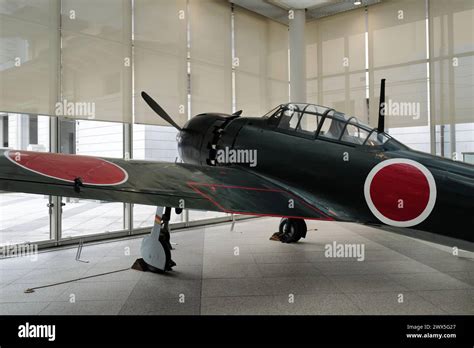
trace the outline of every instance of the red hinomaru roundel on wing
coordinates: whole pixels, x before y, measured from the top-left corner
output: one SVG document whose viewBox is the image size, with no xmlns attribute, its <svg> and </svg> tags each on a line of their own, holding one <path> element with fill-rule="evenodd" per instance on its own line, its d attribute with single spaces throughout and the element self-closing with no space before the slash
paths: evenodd
<svg viewBox="0 0 474 348">
<path fill-rule="evenodd" d="M 431 173 L 426 167 L 419 163 L 412 160 L 411 159 L 392 159 L 381 162 L 374 167 L 366 178 L 364 189 L 364 193 L 366 201 L 371 211 L 380 221 L 389 225 L 401 227 L 408 227 L 416 225 L 425 220 L 431 212 L 435 204 L 436 198 L 436 186 L 435 181 Z"/>
<path fill-rule="evenodd" d="M 48 177 L 73 183 L 76 178 L 80 178 L 83 184 L 102 186 L 118 185 L 128 181 L 128 174 L 124 169 L 113 163 L 102 159 L 88 156 L 74 155 L 51 153 L 44 153 L 25 151 L 10 150 L 5 152 L 5 156 L 11 161 L 21 167 L 32 172 Z"/>
</svg>

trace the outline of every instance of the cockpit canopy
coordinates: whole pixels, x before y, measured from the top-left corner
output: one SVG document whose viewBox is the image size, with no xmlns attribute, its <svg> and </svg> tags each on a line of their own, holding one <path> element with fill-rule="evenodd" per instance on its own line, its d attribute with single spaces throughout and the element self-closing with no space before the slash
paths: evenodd
<svg viewBox="0 0 474 348">
<path fill-rule="evenodd" d="M 307 137 L 316 138 L 367 146 L 377 146 L 382 145 L 391 138 L 387 133 L 380 133 L 375 129 L 358 121 L 357 117 L 350 117 L 333 109 L 322 106 L 311 104 L 289 103 L 280 105 L 263 116 L 272 125 L 284 131 L 293 131 L 303 136 Z"/>
</svg>

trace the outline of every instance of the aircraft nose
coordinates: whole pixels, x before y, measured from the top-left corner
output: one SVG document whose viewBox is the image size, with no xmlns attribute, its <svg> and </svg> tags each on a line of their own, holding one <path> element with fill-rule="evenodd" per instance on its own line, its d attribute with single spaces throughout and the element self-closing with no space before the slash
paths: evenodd
<svg viewBox="0 0 474 348">
<path fill-rule="evenodd" d="M 212 114 L 199 114 L 190 119 L 184 126 L 182 130 L 195 133 L 205 134 L 209 127 L 213 125 L 215 121 L 221 119 L 222 117 L 218 115 Z"/>
<path fill-rule="evenodd" d="M 205 159 L 202 158 L 202 149 L 207 145 L 202 143 L 209 131 L 212 131 L 212 126 L 223 117 L 217 115 L 207 114 L 201 114 L 194 117 L 185 124 L 182 130 L 178 133 L 177 137 L 179 154 L 185 163 L 200 164 L 205 163 Z"/>
</svg>

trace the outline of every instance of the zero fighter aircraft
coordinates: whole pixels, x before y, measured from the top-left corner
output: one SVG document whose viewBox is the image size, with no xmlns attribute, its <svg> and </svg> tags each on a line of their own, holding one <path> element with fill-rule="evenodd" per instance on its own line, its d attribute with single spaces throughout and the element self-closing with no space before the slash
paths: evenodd
<svg viewBox="0 0 474 348">
<path fill-rule="evenodd" d="M 241 111 L 231 115 L 214 113 L 198 114 L 181 127 L 149 96 L 142 92 L 145 102 L 162 118 L 179 130 L 178 145 L 180 156 L 184 163 L 171 163 L 135 160 L 107 159 L 86 156 L 13 150 L 0 150 L 0 190 L 152 205 L 158 206 L 152 233 L 143 239 L 141 250 L 142 258 L 139 267 L 165 272 L 175 265 L 171 258 L 168 223 L 172 207 L 179 213 L 184 208 L 252 215 L 282 217 L 279 229 L 271 238 L 288 243 L 296 242 L 307 234 L 305 219 L 344 221 L 414 228 L 472 242 L 474 222 L 474 166 L 412 150 L 384 132 L 384 80 L 382 80 L 380 98 L 378 127 L 374 129 L 360 123 L 357 119 L 323 106 L 295 103 L 280 105 L 262 117 L 241 117 Z"/>
</svg>

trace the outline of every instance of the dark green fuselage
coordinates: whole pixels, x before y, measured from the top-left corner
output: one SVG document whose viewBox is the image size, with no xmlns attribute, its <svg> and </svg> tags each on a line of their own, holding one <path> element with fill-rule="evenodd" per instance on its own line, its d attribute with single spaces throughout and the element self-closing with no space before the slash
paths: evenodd
<svg viewBox="0 0 474 348">
<path fill-rule="evenodd" d="M 216 150 L 225 148 L 236 149 L 257 150 L 257 166 L 251 167 L 247 164 L 231 164 L 243 167 L 256 174 L 279 183 L 282 187 L 300 196 L 337 220 L 379 224 L 381 223 L 370 210 L 364 196 L 364 184 L 370 171 L 381 161 L 394 158 L 409 159 L 417 162 L 429 169 L 436 183 L 437 194 L 435 206 L 428 217 L 413 228 L 470 241 L 474 241 L 474 166 L 412 150 L 391 137 L 385 144 L 378 146 L 366 146 L 299 134 L 293 131 L 279 129 L 272 123 L 270 118 L 227 117 L 219 114 L 203 114 L 195 117 L 186 124 L 179 137 L 179 147 L 181 156 L 186 163 L 205 165 L 230 165 L 211 162 Z"/>
</svg>

